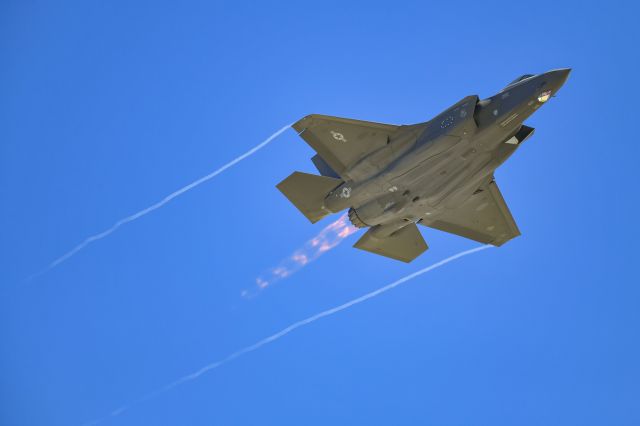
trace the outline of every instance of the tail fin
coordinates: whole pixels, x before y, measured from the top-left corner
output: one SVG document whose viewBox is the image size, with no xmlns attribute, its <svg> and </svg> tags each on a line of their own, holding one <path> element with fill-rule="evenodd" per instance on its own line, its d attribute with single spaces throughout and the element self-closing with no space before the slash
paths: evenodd
<svg viewBox="0 0 640 426">
<path fill-rule="evenodd" d="M 315 166 L 322 176 L 334 177 L 335 178 L 341 178 L 328 164 L 320 155 L 316 154 L 311 160 Z"/>
<path fill-rule="evenodd" d="M 277 187 L 313 224 L 331 212 L 323 209 L 323 203 L 325 198 L 329 192 L 341 184 L 343 180 L 325 176 L 320 176 L 299 172 L 295 172 L 277 185 Z"/>
<path fill-rule="evenodd" d="M 408 263 L 428 249 L 428 247 L 416 225 L 411 224 L 384 238 L 378 238 L 373 235 L 374 228 L 367 231 L 356 243 L 353 247 Z"/>
</svg>

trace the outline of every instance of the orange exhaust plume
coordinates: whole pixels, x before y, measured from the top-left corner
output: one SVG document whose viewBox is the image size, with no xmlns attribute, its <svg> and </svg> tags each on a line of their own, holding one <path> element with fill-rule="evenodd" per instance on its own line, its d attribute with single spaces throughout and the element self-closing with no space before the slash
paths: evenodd
<svg viewBox="0 0 640 426">
<path fill-rule="evenodd" d="M 289 277 L 302 268 L 315 260 L 323 254 L 338 246 L 343 240 L 359 230 L 350 224 L 346 212 L 338 219 L 324 228 L 314 237 L 305 243 L 302 247 L 280 262 L 280 264 L 272 268 L 267 272 L 256 278 L 256 287 L 254 291 L 244 290 L 241 294 L 246 297 L 253 295 L 280 280 Z"/>
</svg>

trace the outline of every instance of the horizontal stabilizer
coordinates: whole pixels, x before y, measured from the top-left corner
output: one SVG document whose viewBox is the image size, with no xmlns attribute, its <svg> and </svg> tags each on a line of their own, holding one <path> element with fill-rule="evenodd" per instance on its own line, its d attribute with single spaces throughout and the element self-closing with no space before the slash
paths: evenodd
<svg viewBox="0 0 640 426">
<path fill-rule="evenodd" d="M 277 187 L 313 224 L 331 212 L 326 211 L 323 207 L 324 200 L 328 193 L 341 184 L 342 180 L 330 177 L 313 175 L 300 172 L 295 172 L 277 185 Z"/>
<path fill-rule="evenodd" d="M 428 247 L 416 225 L 412 224 L 397 231 L 388 237 L 384 238 L 378 238 L 372 235 L 373 228 L 366 232 L 356 243 L 354 247 L 377 254 L 409 263 L 429 248 Z"/>
</svg>

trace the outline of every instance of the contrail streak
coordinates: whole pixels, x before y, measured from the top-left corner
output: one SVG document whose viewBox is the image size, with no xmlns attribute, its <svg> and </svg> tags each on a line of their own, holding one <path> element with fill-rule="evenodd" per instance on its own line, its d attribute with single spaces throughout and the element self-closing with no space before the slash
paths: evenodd
<svg viewBox="0 0 640 426">
<path fill-rule="evenodd" d="M 133 406 L 153 398 L 178 386 L 186 382 L 194 380 L 206 373 L 238 358 L 246 354 L 254 351 L 285 336 L 296 329 L 314 322 L 322 318 L 332 315 L 384 293 L 404 283 L 453 261 L 460 258 L 486 249 L 493 246 L 488 245 L 478 247 L 458 253 L 438 262 L 399 279 L 385 286 L 350 301 L 307 318 L 294 323 L 280 331 L 253 344 L 237 351 L 218 361 L 210 364 L 159 389 L 139 399 L 128 405 L 123 406 L 113 411 L 108 415 L 99 419 L 84 424 L 83 426 L 88 426 L 97 424 L 109 418 L 117 416 L 121 414 Z"/>
<path fill-rule="evenodd" d="M 290 124 L 283 127 L 258 145 L 207 175 L 170 194 L 158 202 L 138 212 L 124 218 L 118 221 L 108 229 L 100 233 L 91 236 L 60 257 L 51 262 L 46 269 L 29 277 L 28 280 L 32 279 L 49 271 L 73 256 L 90 244 L 98 240 L 105 238 L 114 232 L 122 226 L 150 213 L 162 207 L 175 198 L 208 181 L 252 155 L 264 147 L 289 128 Z"/>
</svg>

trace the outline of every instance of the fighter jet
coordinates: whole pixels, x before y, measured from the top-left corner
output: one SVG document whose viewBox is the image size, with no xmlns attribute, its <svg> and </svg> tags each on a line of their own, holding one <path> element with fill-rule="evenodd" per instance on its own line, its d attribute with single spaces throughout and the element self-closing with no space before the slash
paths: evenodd
<svg viewBox="0 0 640 426">
<path fill-rule="evenodd" d="M 496 94 L 481 101 L 477 95 L 468 96 L 427 122 L 411 125 L 393 125 L 320 115 L 308 115 L 292 126 L 317 154 L 311 159 L 321 176 L 296 171 L 276 186 L 313 224 L 327 215 L 348 209 L 348 218 L 355 227 L 368 229 L 353 247 L 409 263 L 429 248 L 416 225 L 424 226 L 459 235 L 482 243 L 500 246 L 521 234 L 502 196 L 494 177 L 494 171 L 534 133 L 534 129 L 522 123 L 556 94 L 572 70 L 566 67 L 537 75 L 522 75 Z"/>
</svg>

